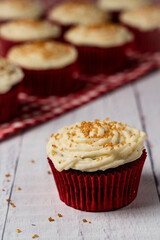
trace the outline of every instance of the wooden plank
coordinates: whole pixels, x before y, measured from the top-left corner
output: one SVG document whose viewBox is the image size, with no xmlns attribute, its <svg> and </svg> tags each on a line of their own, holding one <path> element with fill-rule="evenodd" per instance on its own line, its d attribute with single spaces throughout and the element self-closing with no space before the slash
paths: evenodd
<svg viewBox="0 0 160 240">
<path fill-rule="evenodd" d="M 49 167 L 46 158 L 45 146 L 46 140 L 52 132 L 56 132 L 60 128 L 64 126 L 78 121 L 109 117 L 114 120 L 122 121 L 141 129 L 142 126 L 132 85 L 128 85 L 107 95 L 95 100 L 90 103 L 45 124 L 37 127 L 25 133 L 21 150 L 19 162 L 11 198 L 16 208 L 9 207 L 9 211 L 3 240 L 13 240 L 21 239 L 26 240 L 30 239 L 34 234 L 38 234 L 40 239 L 48 240 L 53 239 L 107 239 L 150 239 L 159 240 L 160 232 L 159 228 L 160 214 L 160 207 L 151 167 L 150 156 L 146 161 L 140 186 L 139 193 L 134 203 L 125 208 L 113 212 L 91 213 L 78 211 L 68 207 L 59 200 L 56 188 L 52 176 L 47 174 Z M 91 224 L 81 222 L 84 218 L 92 222 Z M 55 222 L 48 222 L 49 217 L 55 218 Z M 18 228 L 23 231 L 19 234 L 15 232 Z M 60 213 L 64 216 L 60 219 L 56 214 Z M 22 191 L 16 191 L 17 187 L 21 187 Z M 35 164 L 30 161 L 35 159 Z M 30 225 L 35 224 L 35 226 Z"/>
<path fill-rule="evenodd" d="M 9 206 L 8 201 L 7 203 L 6 199 L 9 199 L 11 194 L 14 181 L 16 172 L 16 168 L 18 163 L 18 158 L 20 150 L 21 144 L 21 137 L 19 133 L 16 137 L 10 138 L 10 139 L 0 143 L 0 238 L 3 234 L 3 231 L 5 226 L 5 222 L 7 217 Z"/>
</svg>

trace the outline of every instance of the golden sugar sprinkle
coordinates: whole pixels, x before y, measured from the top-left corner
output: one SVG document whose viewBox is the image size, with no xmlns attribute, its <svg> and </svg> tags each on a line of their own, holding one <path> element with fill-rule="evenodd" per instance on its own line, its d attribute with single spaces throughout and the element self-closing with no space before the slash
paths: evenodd
<svg viewBox="0 0 160 240">
<path fill-rule="evenodd" d="M 21 230 L 19 229 L 16 230 L 17 233 L 21 233 Z"/>
<path fill-rule="evenodd" d="M 63 215 L 59 213 L 56 215 L 59 217 L 63 217 Z"/>
<path fill-rule="evenodd" d="M 32 239 L 39 238 L 39 235 L 35 234 L 33 237 L 32 235 Z"/>
<path fill-rule="evenodd" d="M 51 217 L 48 218 L 49 222 L 52 222 L 56 220 Z"/>
</svg>

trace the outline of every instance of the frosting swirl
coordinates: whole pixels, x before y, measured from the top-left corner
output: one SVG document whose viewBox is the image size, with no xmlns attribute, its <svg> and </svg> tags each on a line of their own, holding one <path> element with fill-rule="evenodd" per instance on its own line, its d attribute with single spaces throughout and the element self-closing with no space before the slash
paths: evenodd
<svg viewBox="0 0 160 240">
<path fill-rule="evenodd" d="M 13 86 L 22 81 L 24 75 L 21 69 L 17 67 L 12 64 L 11 64 L 4 59 L 0 57 L 0 94 L 4 94 L 8 92 Z"/>
<path fill-rule="evenodd" d="M 137 159 L 141 156 L 143 149 L 143 145 L 147 135 L 143 132 L 120 122 L 114 122 L 107 119 L 103 121 L 97 120 L 90 122 L 83 121 L 60 129 L 56 135 L 52 135 L 47 145 L 47 154 L 49 158 L 53 161 L 54 165 L 58 171 L 73 169 L 82 171 L 93 172 L 99 170 L 105 170 L 110 168 L 114 168 Z"/>
</svg>

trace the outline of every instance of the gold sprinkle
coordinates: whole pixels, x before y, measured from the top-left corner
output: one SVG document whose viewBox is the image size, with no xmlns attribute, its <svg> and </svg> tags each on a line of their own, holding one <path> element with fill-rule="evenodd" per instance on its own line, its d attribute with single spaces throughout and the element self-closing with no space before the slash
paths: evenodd
<svg viewBox="0 0 160 240">
<path fill-rule="evenodd" d="M 88 221 L 85 219 L 81 220 L 85 223 Z"/>
<path fill-rule="evenodd" d="M 47 171 L 47 172 L 50 176 L 51 172 L 51 171 Z"/>
<path fill-rule="evenodd" d="M 10 201 L 10 205 L 14 208 L 17 207 L 11 202 Z"/>
<path fill-rule="evenodd" d="M 91 221 L 89 221 L 89 224 L 91 224 Z"/>
<path fill-rule="evenodd" d="M 31 160 L 31 163 L 35 163 L 35 160 Z"/>
<path fill-rule="evenodd" d="M 54 134 L 52 134 L 51 137 L 52 139 L 54 136 Z"/>
<path fill-rule="evenodd" d="M 150 144 L 150 148 L 153 148 L 153 146 L 154 145 Z"/>
<path fill-rule="evenodd" d="M 8 202 L 12 201 L 10 199 L 6 199 L 7 203 Z"/>
<path fill-rule="evenodd" d="M 7 178 L 11 176 L 10 174 L 7 174 L 5 175 Z"/>
<path fill-rule="evenodd" d="M 40 238 L 39 237 L 36 233 L 33 237 L 32 235 L 32 239 L 36 238 Z"/>
<path fill-rule="evenodd" d="M 2 191 L 5 191 L 5 189 L 2 189 Z"/>
<path fill-rule="evenodd" d="M 51 217 L 50 217 L 47 219 L 51 222 L 55 221 L 56 220 Z"/>
<path fill-rule="evenodd" d="M 19 229 L 16 230 L 17 233 L 21 233 L 21 230 Z"/>
<path fill-rule="evenodd" d="M 59 217 L 63 217 L 63 214 L 62 216 L 59 212 L 57 215 Z"/>
<path fill-rule="evenodd" d="M 21 189 L 22 188 L 18 187 L 17 190 L 20 191 Z"/>
</svg>

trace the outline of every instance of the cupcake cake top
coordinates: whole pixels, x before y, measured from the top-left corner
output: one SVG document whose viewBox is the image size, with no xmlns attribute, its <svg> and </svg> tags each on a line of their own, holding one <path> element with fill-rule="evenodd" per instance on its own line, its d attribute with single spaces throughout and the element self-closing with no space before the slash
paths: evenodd
<svg viewBox="0 0 160 240">
<path fill-rule="evenodd" d="M 43 8 L 40 4 L 30 0 L 3 0 L 1 1 L 0 2 L 0 20 L 21 19 L 24 18 L 37 18 L 43 14 Z"/>
<path fill-rule="evenodd" d="M 7 56 L 10 61 L 24 68 L 33 69 L 47 69 L 62 68 L 74 62 L 77 58 L 77 52 L 75 48 L 67 44 L 62 43 L 54 41 L 42 41 L 40 42 L 35 42 L 16 46 L 10 49 Z"/>
<path fill-rule="evenodd" d="M 112 11 L 118 11 L 132 9 L 139 8 L 139 7 L 147 5 L 151 3 L 151 0 L 99 0 L 98 3 L 98 4 L 100 8 Z"/>
<path fill-rule="evenodd" d="M 122 22 L 129 25 L 137 28 L 144 31 L 151 30 L 158 28 L 160 28 L 160 6 L 148 6 L 137 9 L 128 11 L 127 11 L 122 14 L 120 18 Z"/>
<path fill-rule="evenodd" d="M 0 94 L 4 94 L 8 92 L 13 86 L 22 81 L 24 75 L 21 69 L 6 61 L 4 58 L 0 57 Z"/>
<path fill-rule="evenodd" d="M 75 1 L 77 2 L 72 1 L 70 2 L 68 2 L 62 3 L 58 5 L 51 10 L 49 14 L 49 19 L 56 21 L 64 25 L 77 24 L 85 24 L 83 25 L 90 24 L 95 24 L 105 22 L 108 20 L 109 16 L 110 15 L 101 10 L 95 5 L 92 3 L 85 2 L 81 1 Z"/>
<path fill-rule="evenodd" d="M 124 27 L 117 24 L 112 24 L 104 23 L 106 24 L 88 25 L 86 26 L 80 25 L 73 27 L 69 30 L 66 32 L 65 36 L 64 36 L 66 40 L 74 44 L 79 46 L 84 45 L 94 46 L 101 47 L 107 47 L 118 46 L 128 42 L 132 40 L 133 38 L 132 34 L 125 28 Z"/>
<path fill-rule="evenodd" d="M 43 39 L 52 38 L 60 36 L 61 31 L 60 28 L 60 27 L 51 24 L 46 21 L 42 20 L 28 19 L 22 20 L 16 20 L 2 24 L 0 27 L 0 35 L 6 39 L 14 41 L 22 41 L 35 40 L 39 40 Z"/>
<path fill-rule="evenodd" d="M 59 171 L 73 169 L 83 171 L 92 172 L 100 170 L 104 171 L 104 170 L 117 167 L 126 163 L 131 162 L 137 159 L 142 155 L 143 147 L 144 142 L 146 138 L 146 134 L 143 132 L 120 122 L 110 121 L 109 119 L 103 120 L 105 121 L 97 120 L 89 122 L 83 121 L 84 122 L 79 122 L 73 125 L 67 126 L 59 130 L 57 134 L 52 135 L 47 145 L 47 155 L 52 161 L 55 167 Z"/>
</svg>

